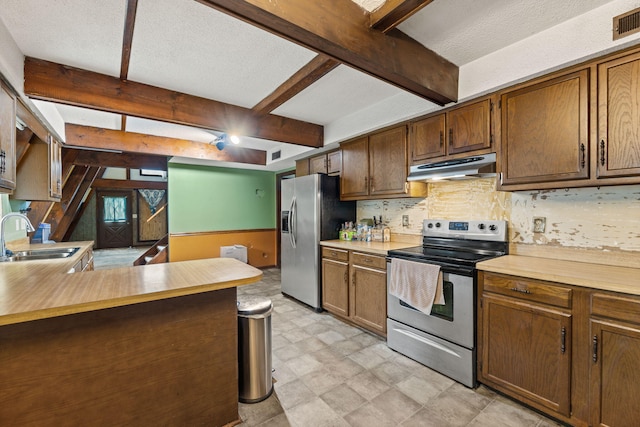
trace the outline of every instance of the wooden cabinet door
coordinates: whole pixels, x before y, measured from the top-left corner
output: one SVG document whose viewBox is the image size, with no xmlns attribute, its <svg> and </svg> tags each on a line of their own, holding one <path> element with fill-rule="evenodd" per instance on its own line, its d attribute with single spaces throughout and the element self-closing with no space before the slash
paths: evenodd
<svg viewBox="0 0 640 427">
<path fill-rule="evenodd" d="M 310 159 L 306 158 L 304 159 L 296 160 L 296 169 L 295 173 L 296 177 L 309 175 L 309 160 Z"/>
<path fill-rule="evenodd" d="M 369 146 L 368 137 L 363 137 L 356 140 L 345 143 L 341 145 L 342 157 L 342 167 L 340 184 L 341 199 L 355 199 L 364 197 L 369 195 Z"/>
<path fill-rule="evenodd" d="M 448 133 L 447 138 L 448 142 L 447 151 L 448 155 L 483 149 L 491 147 L 491 139 L 490 100 L 486 99 L 482 101 L 451 110 L 447 114 Z"/>
<path fill-rule="evenodd" d="M 508 298 L 484 293 L 483 298 L 482 340 L 482 378 L 487 381 L 525 399 L 543 406 L 556 413 L 569 417 L 570 401 L 571 331 L 571 315 L 561 311 Z"/>
<path fill-rule="evenodd" d="M 640 175 L 640 52 L 598 65 L 598 130 L 597 177 L 610 177 Z"/>
<path fill-rule="evenodd" d="M 502 118 L 501 123 L 501 141 L 502 185 L 515 184 L 549 182 L 589 178 L 589 127 L 588 70 L 583 70 L 515 90 L 506 92 L 501 95 Z"/>
<path fill-rule="evenodd" d="M 410 124 L 409 143 L 412 164 L 420 163 L 424 160 L 445 155 L 445 137 L 446 127 L 445 114 L 443 113 Z"/>
<path fill-rule="evenodd" d="M 349 317 L 349 279 L 348 275 L 349 269 L 348 263 L 322 258 L 322 307 L 329 312 L 345 317 Z"/>
<path fill-rule="evenodd" d="M 387 306 L 386 301 L 387 297 L 386 278 L 386 272 L 356 265 L 352 265 L 350 313 L 352 321 L 366 328 L 382 335 L 386 335 Z"/>
<path fill-rule="evenodd" d="M 342 165 L 342 155 L 340 150 L 336 150 L 327 154 L 327 173 L 331 175 L 339 175 L 341 171 Z"/>
<path fill-rule="evenodd" d="M 640 408 L 637 400 L 640 395 L 640 370 L 638 370 L 638 361 L 640 361 L 640 329 L 636 326 L 591 320 L 591 337 L 593 345 L 591 359 L 592 366 L 590 375 L 591 393 L 590 404 L 592 419 L 591 425 L 612 427 L 619 426 L 640 426 Z"/>
<path fill-rule="evenodd" d="M 16 134 L 15 118 L 16 116 L 16 102 L 15 98 L 12 94 L 5 86 L 0 83 L 0 192 L 12 191 L 16 186 L 15 140 Z"/>
<path fill-rule="evenodd" d="M 309 174 L 322 173 L 327 174 L 327 156 L 323 154 L 323 155 L 310 158 L 309 161 Z"/>
<path fill-rule="evenodd" d="M 60 142 L 51 136 L 49 148 L 50 152 L 50 196 L 55 199 L 60 199 L 62 195 L 62 148 Z"/>
<path fill-rule="evenodd" d="M 402 126 L 391 129 L 369 136 L 369 172 L 370 176 L 369 189 L 369 195 L 374 196 L 395 195 L 407 192 L 407 175 L 408 171 L 407 154 L 407 130 L 406 126 Z"/>
</svg>

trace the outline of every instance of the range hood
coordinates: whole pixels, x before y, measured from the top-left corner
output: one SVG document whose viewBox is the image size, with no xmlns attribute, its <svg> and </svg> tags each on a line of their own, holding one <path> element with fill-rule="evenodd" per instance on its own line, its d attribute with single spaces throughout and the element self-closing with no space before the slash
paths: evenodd
<svg viewBox="0 0 640 427">
<path fill-rule="evenodd" d="M 496 166 L 495 168 L 496 156 L 495 152 L 489 154 L 479 155 L 465 158 L 455 159 L 419 165 L 411 166 L 409 172 L 408 181 L 429 181 L 459 179 L 465 179 L 483 177 L 491 177 L 496 175 Z"/>
</svg>

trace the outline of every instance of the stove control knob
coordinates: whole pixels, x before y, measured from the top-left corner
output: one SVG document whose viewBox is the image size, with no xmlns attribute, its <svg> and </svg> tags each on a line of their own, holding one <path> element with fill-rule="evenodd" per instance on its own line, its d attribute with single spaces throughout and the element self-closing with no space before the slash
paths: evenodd
<svg viewBox="0 0 640 427">
<path fill-rule="evenodd" d="M 433 228 L 433 223 L 428 223 L 427 227 L 430 229 Z"/>
<path fill-rule="evenodd" d="M 441 223 L 438 222 L 435 224 L 436 228 L 440 228 L 441 227 Z"/>
<path fill-rule="evenodd" d="M 483 230 L 485 229 L 485 224 L 481 223 L 479 224 L 478 225 L 478 229 Z"/>
<path fill-rule="evenodd" d="M 491 224 L 490 226 L 489 224 L 489 228 L 491 231 L 495 231 L 497 230 L 497 226 L 495 224 Z"/>
</svg>

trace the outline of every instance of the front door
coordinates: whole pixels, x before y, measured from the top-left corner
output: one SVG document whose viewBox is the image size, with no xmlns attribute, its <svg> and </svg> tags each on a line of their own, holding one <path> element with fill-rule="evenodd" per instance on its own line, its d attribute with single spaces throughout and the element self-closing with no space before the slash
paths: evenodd
<svg viewBox="0 0 640 427">
<path fill-rule="evenodd" d="M 132 246 L 132 229 L 131 192 L 125 191 L 104 191 L 97 192 L 97 248 L 119 248 Z"/>
</svg>

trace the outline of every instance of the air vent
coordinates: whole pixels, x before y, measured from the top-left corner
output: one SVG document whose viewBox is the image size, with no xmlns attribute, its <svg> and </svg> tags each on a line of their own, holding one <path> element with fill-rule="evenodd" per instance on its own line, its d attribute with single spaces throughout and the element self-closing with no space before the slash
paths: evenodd
<svg viewBox="0 0 640 427">
<path fill-rule="evenodd" d="M 272 152 L 272 161 L 279 159 L 281 156 L 281 150 L 277 150 L 279 151 Z"/>
<path fill-rule="evenodd" d="M 638 8 L 623 14 L 617 16 L 613 18 L 613 40 L 619 39 L 635 33 L 640 32 L 640 8 Z"/>
</svg>

